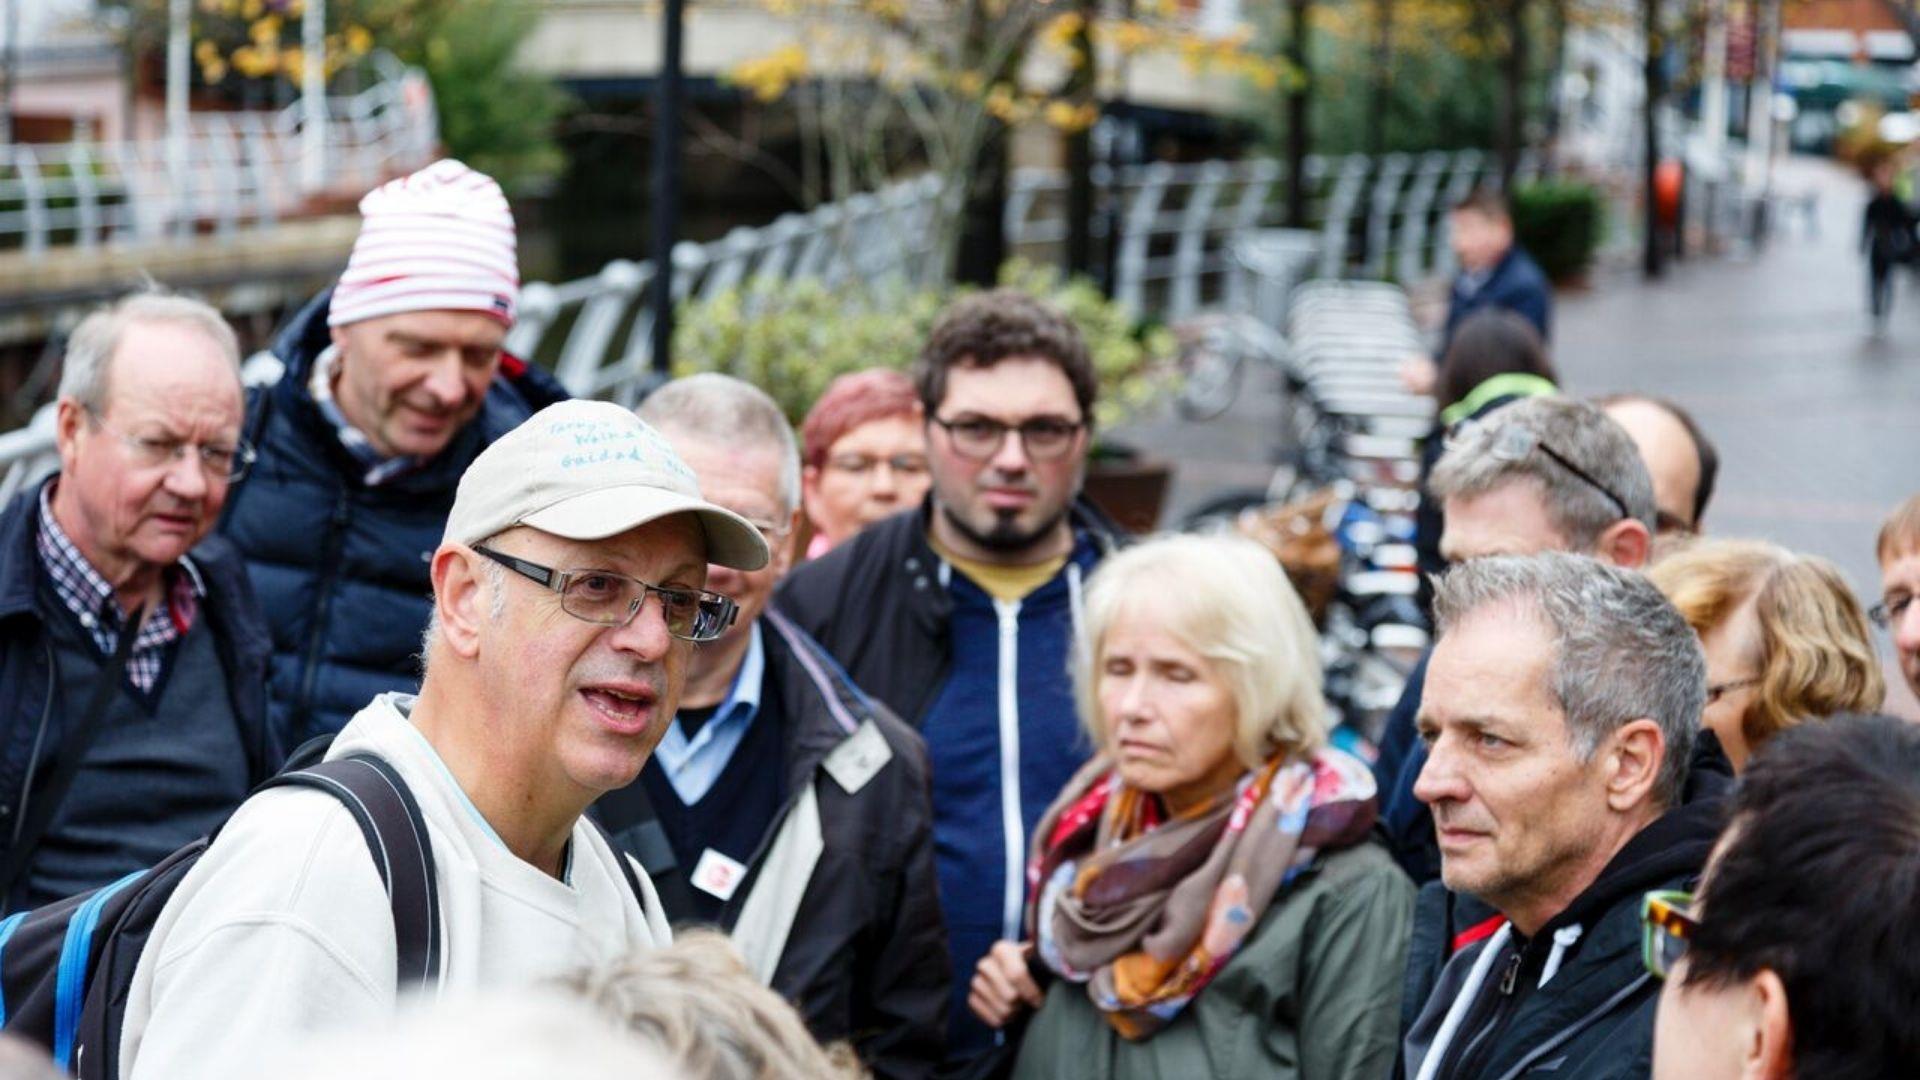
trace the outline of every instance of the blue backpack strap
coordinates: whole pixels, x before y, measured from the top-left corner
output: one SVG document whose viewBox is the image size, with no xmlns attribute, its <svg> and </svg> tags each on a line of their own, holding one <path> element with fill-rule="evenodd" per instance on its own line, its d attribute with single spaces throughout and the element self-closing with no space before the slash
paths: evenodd
<svg viewBox="0 0 1920 1080">
<path fill-rule="evenodd" d="M 88 989 L 89 960 L 102 909 L 120 892 L 146 874 L 141 869 L 95 891 L 70 919 L 62 945 L 56 976 L 55 1007 L 52 1055 L 56 1066 L 63 1071 L 71 1071 L 74 1046 Z"/>
<path fill-rule="evenodd" d="M 356 819 L 390 900 L 395 928 L 399 984 L 402 989 L 415 985 L 431 988 L 441 976 L 441 916 L 437 893 L 437 880 L 430 840 L 419 807 L 402 777 L 388 762 L 361 752 L 276 775 L 261 787 L 302 786 L 324 791 L 340 801 Z"/>
</svg>

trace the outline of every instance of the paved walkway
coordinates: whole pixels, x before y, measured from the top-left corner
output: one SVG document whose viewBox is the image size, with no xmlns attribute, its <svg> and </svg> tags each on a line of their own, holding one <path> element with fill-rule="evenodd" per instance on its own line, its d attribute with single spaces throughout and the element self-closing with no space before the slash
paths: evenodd
<svg viewBox="0 0 1920 1080">
<path fill-rule="evenodd" d="M 1818 195 L 1817 229 L 1797 217 L 1783 224 L 1758 258 L 1697 258 L 1674 267 L 1653 284 L 1625 271 L 1604 276 L 1589 290 L 1557 299 L 1555 356 L 1569 390 L 1582 396 L 1631 389 L 1667 396 L 1691 410 L 1719 447 L 1723 471 L 1705 526 L 1713 535 L 1761 537 L 1835 560 L 1866 602 L 1878 598 L 1873 542 L 1880 520 L 1896 502 L 1920 489 L 1920 282 L 1903 282 L 1886 333 L 1875 337 L 1865 312 L 1865 269 L 1856 247 L 1866 189 L 1851 174 L 1823 161 L 1797 160 L 1782 164 L 1777 183 L 1782 192 L 1812 192 Z M 1167 418 L 1135 426 L 1124 435 L 1179 461 L 1167 523 L 1219 493 L 1264 483 L 1278 415 L 1274 381 L 1265 376 L 1248 381 L 1236 406 L 1220 421 L 1198 426 Z M 1902 689 L 1891 705 L 1920 718 L 1920 709 Z"/>
</svg>

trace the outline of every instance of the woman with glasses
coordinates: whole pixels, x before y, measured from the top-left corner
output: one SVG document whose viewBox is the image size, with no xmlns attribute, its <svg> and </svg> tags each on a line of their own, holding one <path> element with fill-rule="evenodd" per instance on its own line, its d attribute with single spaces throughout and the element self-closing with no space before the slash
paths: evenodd
<svg viewBox="0 0 1920 1080">
<path fill-rule="evenodd" d="M 806 556 L 818 557 L 875 520 L 920 505 L 931 484 L 922 406 L 911 380 L 903 372 L 877 368 L 840 376 L 830 384 L 802 422 L 804 504 L 814 531 Z"/>
<path fill-rule="evenodd" d="M 973 973 L 969 1005 L 984 1022 L 1006 1030 L 1031 1013 L 1013 1070 L 1014 1077 L 1377 1078 L 1391 1069 L 1412 900 L 1410 885 L 1368 836 L 1375 816 L 1373 783 L 1365 765 L 1328 745 L 1314 632 L 1301 603 L 1270 553 L 1236 538 L 1175 537 L 1146 543 L 1110 558 L 1089 581 L 1074 668 L 1076 695 L 1098 755 L 1065 788 L 1041 821 L 1028 870 L 1027 941 L 997 943 Z"/>
<path fill-rule="evenodd" d="M 1718 739 L 1737 772 L 1757 748 L 1783 730 L 1807 720 L 1880 708 L 1886 690 L 1864 612 L 1838 568 L 1823 558 L 1795 553 L 1772 543 L 1747 540 L 1697 540 L 1675 551 L 1650 569 L 1649 576 L 1699 634 L 1706 657 L 1708 685 L 1703 723 Z"/>
</svg>

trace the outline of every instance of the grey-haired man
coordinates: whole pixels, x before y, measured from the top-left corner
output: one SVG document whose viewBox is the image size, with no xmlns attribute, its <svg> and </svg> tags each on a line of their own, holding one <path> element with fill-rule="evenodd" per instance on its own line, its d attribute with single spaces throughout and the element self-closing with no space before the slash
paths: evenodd
<svg viewBox="0 0 1920 1080">
<path fill-rule="evenodd" d="M 1641 963 L 1641 900 L 1648 891 L 1686 889 L 1706 861 L 1720 825 L 1717 800 L 1687 798 L 1689 765 L 1705 693 L 1705 663 L 1697 639 L 1680 615 L 1644 577 L 1588 557 L 1546 553 L 1478 559 L 1453 569 L 1439 584 L 1435 601 L 1439 638 L 1431 656 L 1417 725 L 1428 754 L 1414 791 L 1435 813 L 1445 889 L 1429 884 L 1417 903 L 1403 1013 L 1407 1020 L 1399 1075 L 1412 1080 L 1459 1080 L 1541 1073 L 1584 1080 L 1647 1075 L 1658 986 Z"/>
<path fill-rule="evenodd" d="M 643 875 L 636 897 L 616 852 L 581 814 L 597 796 L 631 784 L 673 718 L 694 643 L 718 637 L 734 617 L 733 602 L 704 590 L 708 563 L 754 570 L 767 562 L 768 548 L 753 524 L 702 499 L 692 473 L 659 435 L 624 409 L 607 403 L 569 402 L 547 407 L 481 453 L 462 479 L 431 567 L 434 601 L 420 695 L 382 694 L 358 713 L 334 741 L 328 757 L 368 751 L 393 765 L 420 805 L 433 851 L 441 916 L 442 991 L 523 985 L 668 940 L 667 920 Z M 398 981 L 394 921 L 387 895 L 351 814 L 325 793 L 275 788 L 243 805 L 180 885 L 157 922 L 131 985 L 122 1040 L 122 1072 L 135 1078 L 255 1076 L 272 1049 L 296 1031 L 363 1024 L 393 1010 Z"/>
</svg>

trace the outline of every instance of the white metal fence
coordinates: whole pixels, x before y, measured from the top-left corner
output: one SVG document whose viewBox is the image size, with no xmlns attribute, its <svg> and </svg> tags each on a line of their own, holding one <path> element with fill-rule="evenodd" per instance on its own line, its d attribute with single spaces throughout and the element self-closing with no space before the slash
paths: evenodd
<svg viewBox="0 0 1920 1080">
<path fill-rule="evenodd" d="M 170 155 L 166 138 L 115 141 L 77 140 L 62 144 L 0 146 L 0 250 L 18 249 L 35 259 L 58 247 L 140 242 L 193 234 L 204 226 L 223 236 L 245 227 L 270 226 L 296 209 L 309 194 L 300 183 L 305 121 L 299 102 L 276 112 L 192 112 L 181 156 Z M 325 184 L 330 190 L 361 190 L 430 162 L 439 140 L 431 90 L 423 74 L 379 53 L 371 65 L 377 81 L 360 93 L 328 98 L 325 134 Z"/>
</svg>

